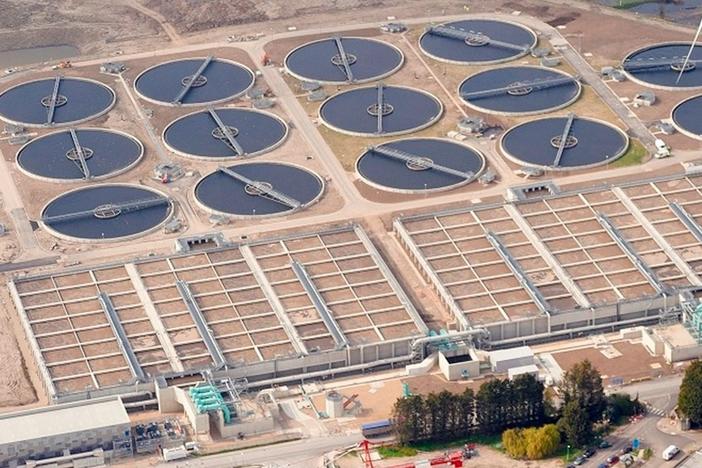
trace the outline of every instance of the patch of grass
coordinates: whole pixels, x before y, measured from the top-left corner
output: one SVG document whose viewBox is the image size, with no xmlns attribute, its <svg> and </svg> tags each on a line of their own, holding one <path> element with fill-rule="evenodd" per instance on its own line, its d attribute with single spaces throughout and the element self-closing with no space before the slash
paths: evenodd
<svg viewBox="0 0 702 468">
<path fill-rule="evenodd" d="M 566 464 L 571 462 L 583 453 L 583 449 L 576 448 L 572 448 L 568 449 L 566 444 L 561 444 L 557 450 L 553 455 L 552 458 L 558 458 L 563 460 Z"/>
<path fill-rule="evenodd" d="M 377 451 L 381 457 L 386 458 L 409 457 L 417 455 L 418 450 L 412 447 L 400 446 L 384 446 L 378 448 Z"/>
<path fill-rule="evenodd" d="M 497 450 L 502 451 L 501 435 L 477 435 L 466 438 L 449 441 L 437 441 L 421 442 L 410 446 L 420 451 L 435 451 L 448 448 L 460 447 L 468 443 L 474 443 L 478 445 L 488 446 Z"/>
<path fill-rule="evenodd" d="M 638 141 L 632 139 L 629 148 L 625 154 L 614 162 L 608 165 L 610 167 L 617 168 L 637 165 L 642 163 L 647 155 L 647 151 L 643 145 Z"/>
<path fill-rule="evenodd" d="M 630 9 L 635 7 L 641 5 L 649 3 L 653 3 L 654 0 L 616 0 L 611 6 L 616 9 Z"/>
</svg>

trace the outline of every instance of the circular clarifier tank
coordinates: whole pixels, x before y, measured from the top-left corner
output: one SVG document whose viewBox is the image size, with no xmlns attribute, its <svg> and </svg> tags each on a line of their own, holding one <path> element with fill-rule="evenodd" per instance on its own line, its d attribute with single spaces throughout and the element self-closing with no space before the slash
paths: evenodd
<svg viewBox="0 0 702 468">
<path fill-rule="evenodd" d="M 81 78 L 72 78 L 57 76 L 25 82 L 14 86 L 0 93 L 0 119 L 13 124 L 30 127 L 55 127 L 75 125 L 100 116 L 108 112 L 113 106 L 115 102 L 115 93 L 111 88 L 97 81 Z"/>
<path fill-rule="evenodd" d="M 330 84 L 361 83 L 381 79 L 397 71 L 403 64 L 404 56 L 398 48 L 385 42 L 369 38 L 353 37 L 334 37 L 306 43 L 292 50 L 286 57 L 284 61 L 288 73 L 301 80 Z"/>
<path fill-rule="evenodd" d="M 561 71 L 533 66 L 509 66 L 479 72 L 465 79 L 459 86 L 459 96 L 470 107 L 482 112 L 510 115 L 527 115 L 552 111 L 568 106 L 579 97 L 581 90 L 581 85 L 575 78 Z"/>
<path fill-rule="evenodd" d="M 318 200 L 324 190 L 324 183 L 319 176 L 310 171 L 294 165 L 272 162 L 253 162 L 219 168 L 200 180 L 195 187 L 194 192 L 197 201 L 203 209 L 211 213 L 230 216 L 251 217 L 260 217 L 289 214 L 305 208 Z"/>
<path fill-rule="evenodd" d="M 164 143 L 172 151 L 182 156 L 215 160 L 221 160 L 246 156 L 254 156 L 271 150 L 282 144 L 288 134 L 288 128 L 285 122 L 273 114 L 258 110 L 237 108 L 218 108 L 200 111 L 180 117 L 165 128 L 163 135 Z"/>
<path fill-rule="evenodd" d="M 208 57 L 180 59 L 159 64 L 145 70 L 136 78 L 134 86 L 139 96 L 148 101 L 163 105 L 178 106 L 191 106 L 221 103 L 240 96 L 253 86 L 255 78 L 254 73 L 247 67 L 241 64 L 220 58 Z"/>
<path fill-rule="evenodd" d="M 419 40 L 420 47 L 425 54 L 435 59 L 446 62 L 461 64 L 480 64 L 497 63 L 512 60 L 527 54 L 537 43 L 537 38 L 533 31 L 524 26 L 509 22 L 484 19 L 472 19 L 452 22 L 428 27 Z"/>
<path fill-rule="evenodd" d="M 112 242 L 130 239 L 152 232 L 168 220 L 173 210 L 172 202 L 163 194 L 155 190 L 140 186 L 125 184 L 105 184 L 90 186 L 67 192 L 53 199 L 43 209 L 40 222 L 42 226 L 55 236 L 72 241 L 95 242 Z"/>
<path fill-rule="evenodd" d="M 334 130 L 351 135 L 368 137 L 398 135 L 421 130 L 435 123 L 442 116 L 443 106 L 437 98 L 427 92 L 406 87 L 378 84 L 377 86 L 361 87 L 339 93 L 327 99 L 321 106 L 319 112 L 322 123 Z"/>
<path fill-rule="evenodd" d="M 629 140 L 625 133 L 613 125 L 594 119 L 571 116 L 544 118 L 526 122 L 511 128 L 503 136 L 500 143 L 501 150 L 506 157 L 516 164 L 550 170 L 572 170 L 600 166 L 614 161 L 623 155 L 628 148 Z"/>
<path fill-rule="evenodd" d="M 356 163 L 356 171 L 368 184 L 380 189 L 394 192 L 409 193 L 438 191 L 451 189 L 472 182 L 485 168 L 485 158 L 480 152 L 470 147 L 450 140 L 431 138 L 408 138 L 385 143 L 368 148 L 359 158 Z"/>
<path fill-rule="evenodd" d="M 54 132 L 35 139 L 24 145 L 17 153 L 17 162 L 21 170 L 29 176 L 56 182 L 71 182 L 105 178 L 117 175 L 136 165 L 143 155 L 143 146 L 136 138 L 118 131 L 93 128 L 79 128 Z"/>
<path fill-rule="evenodd" d="M 676 105 L 672 112 L 672 119 L 675 126 L 680 132 L 690 137 L 702 140 L 702 95 L 698 95 L 689 98 Z"/>
<path fill-rule="evenodd" d="M 688 60 L 686 60 L 692 44 L 688 42 L 675 42 L 651 45 L 632 52 L 626 56 L 622 63 L 622 68 L 633 81 L 646 85 L 666 89 L 681 89 L 702 88 L 702 46 L 696 44 Z"/>
</svg>

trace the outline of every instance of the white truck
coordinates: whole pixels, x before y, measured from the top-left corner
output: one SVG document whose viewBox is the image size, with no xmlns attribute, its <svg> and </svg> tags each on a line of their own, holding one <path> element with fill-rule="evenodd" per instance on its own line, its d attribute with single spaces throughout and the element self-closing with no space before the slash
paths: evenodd
<svg viewBox="0 0 702 468">
<path fill-rule="evenodd" d="M 180 460 L 189 457 L 189 452 L 186 448 L 182 445 L 177 447 L 167 448 L 163 448 L 162 452 L 163 460 L 167 462 L 176 460 Z"/>
<path fill-rule="evenodd" d="M 670 147 L 661 139 L 656 139 L 654 143 L 656 148 L 656 152 L 653 156 L 657 159 L 667 158 L 667 157 L 671 156 Z"/>
</svg>

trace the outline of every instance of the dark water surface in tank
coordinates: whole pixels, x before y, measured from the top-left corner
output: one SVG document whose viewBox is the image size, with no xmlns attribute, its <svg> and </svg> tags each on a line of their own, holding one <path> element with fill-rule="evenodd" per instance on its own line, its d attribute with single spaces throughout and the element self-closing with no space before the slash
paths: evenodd
<svg viewBox="0 0 702 468">
<path fill-rule="evenodd" d="M 76 238 L 93 239 L 112 239 L 136 234 L 149 230 L 167 219 L 172 209 L 170 203 L 135 211 L 122 213 L 115 217 L 104 219 L 91 216 L 75 220 L 53 223 L 49 227 L 62 234 Z M 131 186 L 117 185 L 103 185 L 88 187 L 67 193 L 59 197 L 47 205 L 41 217 L 53 216 L 90 210 L 103 205 L 131 202 L 139 200 L 148 200 L 162 197 L 163 196 L 149 189 Z"/>
<path fill-rule="evenodd" d="M 475 62 L 487 62 L 505 60 L 522 55 L 520 51 L 488 44 L 479 46 L 471 46 L 460 40 L 436 35 L 425 32 L 420 39 L 420 48 L 430 55 L 445 60 L 468 63 Z M 524 27 L 506 22 L 491 20 L 475 20 L 458 21 L 442 24 L 448 27 L 474 33 L 480 33 L 496 40 L 520 46 L 531 47 L 536 44 L 536 37 L 531 31 Z"/>
<path fill-rule="evenodd" d="M 442 112 L 442 106 L 438 100 L 432 96 L 418 90 L 392 86 L 383 87 L 383 103 L 392 107 L 392 111 L 383 116 L 382 133 L 377 134 L 377 114 L 369 113 L 369 108 L 377 103 L 377 90 L 375 86 L 349 90 L 336 94 L 325 102 L 320 109 L 320 115 L 327 123 L 344 131 L 365 134 L 370 136 L 405 132 L 425 126 L 438 119 Z"/>
<path fill-rule="evenodd" d="M 202 179 L 195 188 L 195 194 L 199 201 L 214 211 L 240 216 L 267 215 L 282 213 L 293 209 L 288 206 L 260 196 L 247 193 L 245 184 L 220 171 L 215 171 Z M 296 200 L 304 205 L 316 199 L 320 194 L 323 188 L 322 181 L 314 174 L 306 170 L 293 166 L 275 163 L 261 162 L 233 165 L 228 168 L 252 180 L 270 184 L 272 188 Z"/>
<path fill-rule="evenodd" d="M 209 64 L 201 75 L 207 79 L 202 86 L 192 86 L 182 101 L 183 105 L 203 104 L 220 101 L 236 97 L 250 88 L 254 81 L 254 77 L 251 71 L 240 64 L 214 59 Z M 148 98 L 168 105 L 176 98 L 183 87 L 183 79 L 192 76 L 204 61 L 205 57 L 199 58 L 186 59 L 163 63 L 145 71 L 136 79 L 135 86 L 139 93 Z"/>
<path fill-rule="evenodd" d="M 20 166 L 27 171 L 42 177 L 61 179 L 83 179 L 84 175 L 76 161 L 69 157 L 75 150 L 73 141 L 69 130 L 56 132 L 33 140 L 21 149 L 17 158 Z M 128 167 L 139 159 L 142 153 L 142 146 L 133 138 L 120 133 L 99 129 L 77 129 L 75 131 L 86 158 L 86 163 L 92 177 L 104 176 Z"/>
<path fill-rule="evenodd" d="M 292 51 L 286 58 L 286 67 L 293 73 L 309 81 L 318 81 L 338 83 L 343 83 L 347 81 L 347 77 L 343 63 L 340 67 L 338 57 L 339 53 L 336 43 L 333 38 L 308 43 Z M 342 37 L 341 42 L 344 50 L 349 59 L 349 65 L 355 81 L 365 81 L 386 75 L 401 65 L 404 57 L 397 49 L 383 42 L 364 38 Z"/>
<path fill-rule="evenodd" d="M 599 122 L 575 117 L 569 134 L 577 139 L 577 144 L 564 150 L 558 167 L 573 168 L 609 161 L 614 161 L 627 148 L 628 142 L 621 132 L 609 126 Z M 552 138 L 561 136 L 566 125 L 567 117 L 556 117 L 535 120 L 514 127 L 506 132 L 502 141 L 503 148 L 514 157 L 526 163 L 536 165 L 549 167 L 553 166 L 558 150 L 551 142 Z"/>
<path fill-rule="evenodd" d="M 445 173 L 431 168 L 422 170 L 413 170 L 405 162 L 368 150 L 358 160 L 357 169 L 361 176 L 376 184 L 394 189 L 405 190 L 428 190 L 451 186 L 463 182 L 464 178 L 459 176 Z M 435 163 L 463 172 L 471 172 L 477 175 L 483 168 L 485 163 L 483 157 L 477 152 L 463 145 L 446 140 L 423 138 L 399 140 L 382 144 L 382 146 L 397 149 L 414 156 L 430 158 Z"/>
<path fill-rule="evenodd" d="M 213 132 L 218 126 L 208 111 L 202 111 L 181 117 L 170 124 L 164 132 L 164 138 L 167 144 L 181 152 L 196 156 L 215 158 L 228 158 L 237 156 L 236 152 L 224 139 L 213 137 Z M 225 125 L 236 130 L 235 138 L 247 154 L 259 153 L 277 144 L 286 136 L 287 130 L 285 124 L 277 117 L 264 113 L 247 109 L 221 108 L 214 110 Z"/>
<path fill-rule="evenodd" d="M 54 112 L 53 121 L 54 125 L 66 125 L 92 117 L 102 113 L 112 105 L 115 96 L 113 91 L 107 86 L 96 82 L 73 78 L 63 77 L 60 82 L 58 95 L 65 97 L 65 104 L 56 106 Z M 34 81 L 27 82 L 11 88 L 0 94 L 0 118 L 28 125 L 46 125 L 49 108 L 42 103 L 42 99 L 51 98 L 56 78 L 51 77 Z"/>
<path fill-rule="evenodd" d="M 514 66 L 492 69 L 473 75 L 462 82 L 459 88 L 459 93 L 463 100 L 483 109 L 497 112 L 514 113 L 524 113 L 544 111 L 562 106 L 577 97 L 580 91 L 579 85 L 573 77 L 561 84 L 561 80 L 569 78 L 566 74 L 543 68 Z M 498 94 L 479 96 L 465 96 L 465 94 L 507 87 L 513 85 L 515 86 L 514 92 L 503 91 Z M 539 88 L 538 81 L 547 82 L 557 80 L 558 85 L 547 87 Z M 526 84 L 520 88 L 519 83 Z"/>
<path fill-rule="evenodd" d="M 702 95 L 698 96 L 695 96 L 684 101 L 679 104 L 673 109 L 672 116 L 675 123 L 687 131 L 697 135 L 702 135 Z"/>
<path fill-rule="evenodd" d="M 649 84 L 670 87 L 681 88 L 698 87 L 702 86 L 702 45 L 696 45 L 689 59 L 700 63 L 690 64 L 692 68 L 682 73 L 679 82 L 675 83 L 680 73 L 678 65 L 682 65 L 689 51 L 691 43 L 675 43 L 677 44 L 657 45 L 649 46 L 630 53 L 623 61 L 624 69 L 634 77 Z M 644 64 L 648 62 L 664 62 L 660 67 L 653 68 L 635 69 L 636 65 Z M 674 66 L 666 65 L 673 62 Z"/>
</svg>

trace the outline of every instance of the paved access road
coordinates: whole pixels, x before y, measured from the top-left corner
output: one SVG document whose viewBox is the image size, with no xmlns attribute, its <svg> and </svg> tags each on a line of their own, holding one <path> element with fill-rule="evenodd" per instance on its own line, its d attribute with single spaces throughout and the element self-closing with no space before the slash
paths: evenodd
<svg viewBox="0 0 702 468">
<path fill-rule="evenodd" d="M 322 456 L 329 451 L 354 445 L 362 440 L 362 436 L 358 434 L 328 436 L 301 440 L 273 445 L 254 448 L 241 451 L 236 451 L 194 459 L 178 463 L 163 463 L 157 466 L 165 468 L 186 468 L 197 467 L 220 468 L 230 468 L 239 466 L 259 464 L 283 468 L 312 468 L 318 466 Z"/>
<path fill-rule="evenodd" d="M 638 395 L 640 400 L 648 404 L 649 410 L 646 416 L 639 421 L 625 427 L 607 438 L 613 444 L 611 448 L 601 450 L 583 466 L 586 467 L 590 466 L 595 467 L 605 461 L 607 457 L 613 454 L 619 454 L 621 449 L 637 438 L 641 441 L 642 447 L 651 447 L 655 455 L 647 462 L 646 467 L 663 467 L 674 466 L 682 457 L 678 456 L 674 461 L 666 462 L 661 457 L 662 451 L 670 445 L 675 445 L 682 449 L 694 443 L 693 439 L 684 434 L 670 434 L 660 431 L 657 427 L 663 416 L 673 409 L 676 405 L 680 384 L 682 380 L 682 376 L 669 376 L 624 387 L 609 391 L 608 393 L 627 393 L 634 397 Z"/>
</svg>

